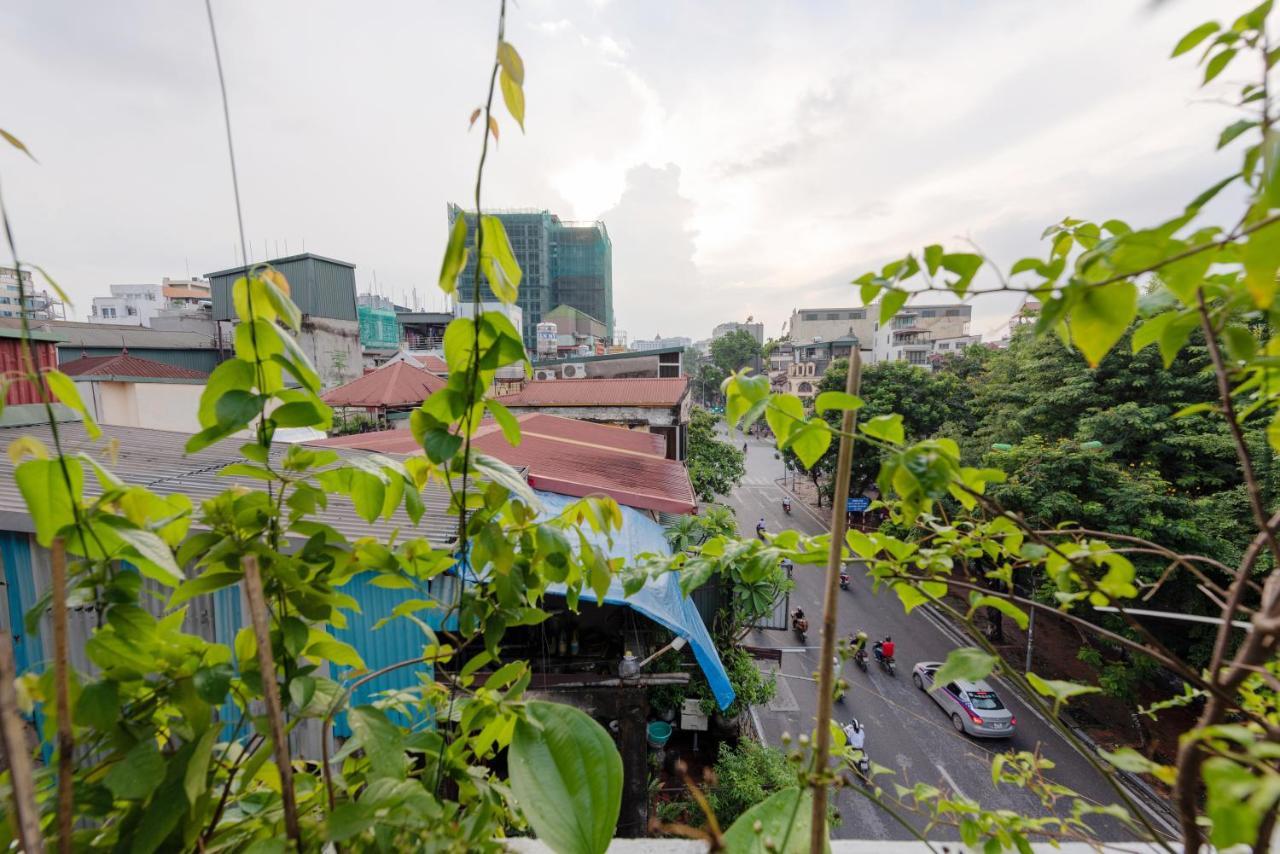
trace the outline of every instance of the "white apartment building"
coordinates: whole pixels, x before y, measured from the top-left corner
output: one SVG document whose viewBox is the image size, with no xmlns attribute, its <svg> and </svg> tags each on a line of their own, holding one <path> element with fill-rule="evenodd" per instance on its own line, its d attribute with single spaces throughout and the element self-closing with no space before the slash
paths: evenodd
<svg viewBox="0 0 1280 854">
<path fill-rule="evenodd" d="M 764 344 L 764 324 L 760 322 L 753 322 L 749 317 L 746 323 L 731 321 L 720 324 L 713 328 L 712 341 L 740 329 L 749 332 L 758 344 Z"/>
<path fill-rule="evenodd" d="M 639 339 L 631 342 L 630 351 L 645 351 L 675 347 L 689 347 L 693 345 L 692 339 L 684 336 L 663 337 L 659 335 L 652 339 Z"/>
<path fill-rule="evenodd" d="M 209 283 L 202 280 L 176 280 L 165 277 L 161 284 L 114 284 L 109 286 L 111 296 L 93 298 L 90 321 L 107 324 L 150 327 L 154 318 L 166 309 L 194 309 L 211 301 Z"/>
<path fill-rule="evenodd" d="M 26 292 L 26 313 L 29 318 L 41 320 L 65 320 L 65 308 L 62 302 L 46 290 L 36 292 L 30 270 L 23 270 L 21 274 L 22 289 Z M 21 309 L 22 301 L 17 270 L 6 267 L 0 267 L 0 317 L 19 317 L 24 313 Z"/>
<path fill-rule="evenodd" d="M 957 341 L 980 340 L 980 336 L 969 336 L 968 330 L 972 315 L 972 306 L 961 304 L 947 305 L 927 305 L 909 306 L 902 309 L 885 326 L 875 323 L 872 356 L 873 362 L 902 361 L 921 366 L 931 365 L 931 355 L 937 352 L 936 345 L 944 342 L 949 345 L 947 349 L 953 351 Z"/>
</svg>

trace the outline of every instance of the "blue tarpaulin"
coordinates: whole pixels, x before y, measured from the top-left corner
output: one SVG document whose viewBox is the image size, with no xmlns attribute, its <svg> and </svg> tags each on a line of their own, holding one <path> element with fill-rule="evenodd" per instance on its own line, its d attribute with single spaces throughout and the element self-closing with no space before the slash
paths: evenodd
<svg viewBox="0 0 1280 854">
<path fill-rule="evenodd" d="M 676 573 L 665 573 L 659 578 L 649 580 L 643 588 L 630 597 L 625 596 L 621 580 L 615 576 L 604 598 L 605 603 L 630 607 L 688 641 L 720 708 L 725 709 L 733 702 L 735 695 L 726 671 L 704 623 L 692 600 L 683 596 Z M 614 532 L 612 545 L 603 535 L 584 529 L 588 538 L 611 557 L 619 557 L 629 562 L 642 553 L 671 554 L 662 525 L 631 507 L 621 506 L 623 524 L 620 531 Z M 558 514 L 571 503 L 580 499 L 539 491 L 537 495 L 550 515 Z M 585 586 L 579 595 L 581 600 L 596 601 L 596 593 Z M 548 590 L 551 594 L 564 595 L 565 585 L 552 584 Z"/>
</svg>

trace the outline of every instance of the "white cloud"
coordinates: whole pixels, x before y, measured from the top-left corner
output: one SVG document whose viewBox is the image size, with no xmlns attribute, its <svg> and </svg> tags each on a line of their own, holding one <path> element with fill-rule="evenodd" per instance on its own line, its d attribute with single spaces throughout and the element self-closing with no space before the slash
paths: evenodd
<svg viewBox="0 0 1280 854">
<path fill-rule="evenodd" d="M 922 243 L 971 237 L 1004 261 L 1036 250 L 1040 228 L 1065 214 L 1153 219 L 1173 210 L 1229 167 L 1211 151 L 1217 127 L 1231 120 L 1220 108 L 1198 104 L 1191 62 L 1166 60 L 1173 40 L 1204 18 L 1231 12 L 1212 0 L 1189 0 L 1152 9 L 1149 0 L 1085 0 L 1065 5 L 1014 2 L 781 4 L 767 0 L 711 0 L 694 4 L 526 0 L 509 8 L 507 35 L 527 61 L 527 135 L 498 108 L 503 133 L 484 180 L 486 205 L 547 207 L 573 219 L 605 214 L 615 242 L 615 306 L 620 329 L 704 337 L 716 322 L 753 313 L 775 330 L 794 306 L 855 300 L 848 279 Z M 352 260 L 363 285 L 373 274 L 389 289 L 430 292 L 444 236 L 446 202 L 470 202 L 481 134 L 466 131 L 466 118 L 483 97 L 496 23 L 493 4 L 425 5 L 402 0 L 366 8 L 336 1 L 240 4 L 217 0 L 250 241 L 258 258 L 277 241 Z M 66 0 L 17 0 L 7 8 L 12 48 L 0 53 L 0 75 L 10 82 L 3 125 L 33 146 L 40 167 L 10 153 L 0 167 L 24 255 L 53 271 L 84 303 L 111 283 L 214 270 L 231 263 L 236 236 L 215 76 L 202 7 L 159 0 L 125 0 L 100 9 Z M 1007 307 L 1000 302 L 977 307 L 979 329 Z"/>
</svg>

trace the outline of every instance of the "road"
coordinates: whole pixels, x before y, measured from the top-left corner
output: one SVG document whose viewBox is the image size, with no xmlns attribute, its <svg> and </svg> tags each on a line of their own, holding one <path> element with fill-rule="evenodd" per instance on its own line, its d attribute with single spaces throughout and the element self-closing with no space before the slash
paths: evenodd
<svg viewBox="0 0 1280 854">
<path fill-rule="evenodd" d="M 998 692 L 1017 717 L 1017 730 L 1011 739 L 981 740 L 955 733 L 944 711 L 911 683 L 911 669 L 918 661 L 941 661 L 960 643 L 953 633 L 921 608 L 907 616 L 893 593 L 874 594 L 864 573 L 853 571 L 849 590 L 839 590 L 838 638 L 862 629 L 872 638 L 892 635 L 897 645 L 898 676 L 892 678 L 873 663 L 866 674 L 849 662 L 842 673 L 851 686 L 846 698 L 835 706 L 837 718 L 858 717 L 867 728 L 867 751 L 873 762 L 898 770 L 900 783 L 926 782 L 978 801 L 985 807 L 1008 809 L 1031 815 L 1045 814 L 1038 799 L 1016 786 L 993 786 L 990 769 L 991 756 L 1007 750 L 1039 751 L 1057 764 L 1049 777 L 1098 803 L 1109 804 L 1120 800 L 1113 789 L 1093 767 L 1043 719 L 997 683 Z M 811 732 L 817 706 L 817 691 L 811 675 L 817 671 L 825 568 L 796 566 L 790 607 L 803 606 L 813 628 L 803 649 L 791 631 L 754 630 L 747 644 L 797 650 L 784 653 L 776 700 L 755 712 L 767 743 L 780 747 L 782 734 Z M 750 534 L 762 516 L 770 533 L 790 527 L 811 535 L 827 530 L 830 522 L 795 500 L 789 517 L 780 504 L 784 493 L 776 481 L 784 476 L 783 465 L 771 443 L 753 439 L 748 442 L 746 478 L 725 502 L 735 510 L 742 533 Z M 910 832 L 877 806 L 852 791 L 840 791 L 836 801 L 843 820 L 833 835 L 838 838 L 881 839 L 911 839 Z M 1106 838 L 1120 840 L 1132 837 L 1115 821 L 1097 825 Z M 942 830 L 930 833 L 932 837 L 955 838 L 955 834 Z"/>
</svg>

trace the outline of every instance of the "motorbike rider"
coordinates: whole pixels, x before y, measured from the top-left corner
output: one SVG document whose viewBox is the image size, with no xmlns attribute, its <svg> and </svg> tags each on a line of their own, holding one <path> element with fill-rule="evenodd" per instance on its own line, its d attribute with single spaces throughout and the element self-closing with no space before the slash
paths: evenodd
<svg viewBox="0 0 1280 854">
<path fill-rule="evenodd" d="M 785 573 L 787 578 L 790 579 L 793 577 L 793 573 L 794 565 L 791 559 L 783 557 L 780 562 L 780 567 Z"/>
<path fill-rule="evenodd" d="M 791 617 L 793 627 L 803 626 L 807 627 L 807 620 L 803 610 L 801 607 L 797 607 L 792 613 Z"/>
<path fill-rule="evenodd" d="M 883 641 L 877 641 L 874 646 L 874 651 L 878 661 L 894 658 L 895 649 L 895 645 L 890 636 L 886 636 Z"/>
<path fill-rule="evenodd" d="M 756 524 L 756 535 L 762 540 L 764 540 L 764 535 L 766 531 L 766 520 L 762 516 Z"/>
<path fill-rule="evenodd" d="M 864 750 L 865 740 L 865 730 L 857 718 L 851 718 L 850 722 L 843 728 L 846 736 L 848 746 L 853 749 L 858 750 Z"/>
<path fill-rule="evenodd" d="M 850 635 L 849 639 L 849 643 L 854 652 L 854 658 L 857 659 L 865 660 L 867 653 L 866 647 L 867 635 L 864 631 L 858 630 Z"/>
<path fill-rule="evenodd" d="M 785 512 L 789 514 L 791 511 L 791 502 L 789 497 L 784 496 L 782 500 L 782 505 Z"/>
</svg>

